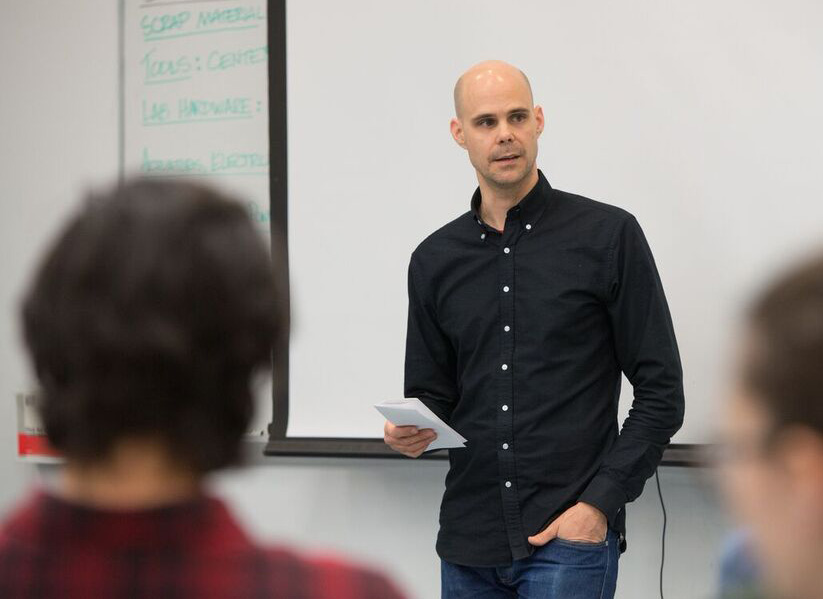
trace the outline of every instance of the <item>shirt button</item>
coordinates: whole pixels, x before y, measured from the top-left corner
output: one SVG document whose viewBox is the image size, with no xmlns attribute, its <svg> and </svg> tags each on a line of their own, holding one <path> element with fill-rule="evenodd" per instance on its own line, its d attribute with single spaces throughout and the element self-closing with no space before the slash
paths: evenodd
<svg viewBox="0 0 823 599">
<path fill-rule="evenodd" d="M 508 411 L 508 405 L 503 405 L 502 408 L 503 411 Z"/>
<path fill-rule="evenodd" d="M 503 364 L 501 367 L 502 370 L 506 371 L 508 369 L 508 365 L 507 364 Z"/>
<path fill-rule="evenodd" d="M 503 443 L 502 446 L 503 449 L 506 450 L 510 447 L 509 446 L 508 443 Z"/>
<path fill-rule="evenodd" d="M 512 485 L 513 484 L 509 481 L 506 481 L 505 484 L 506 488 L 510 488 Z"/>
<path fill-rule="evenodd" d="M 505 332 L 509 332 L 510 330 L 510 326 L 506 325 L 505 327 L 504 325 L 504 330 Z"/>
<path fill-rule="evenodd" d="M 486 236 L 486 234 L 484 233 L 480 235 L 482 241 L 483 240 L 484 240 Z"/>
<path fill-rule="evenodd" d="M 503 289 L 504 292 L 509 292 L 510 288 L 508 286 L 504 286 Z"/>
<path fill-rule="evenodd" d="M 531 224 L 526 224 L 525 227 L 527 230 L 531 230 L 532 227 Z"/>
<path fill-rule="evenodd" d="M 510 248 L 506 247 L 507 248 L 503 248 L 505 249 L 503 250 L 505 254 L 509 254 L 510 252 Z"/>
</svg>

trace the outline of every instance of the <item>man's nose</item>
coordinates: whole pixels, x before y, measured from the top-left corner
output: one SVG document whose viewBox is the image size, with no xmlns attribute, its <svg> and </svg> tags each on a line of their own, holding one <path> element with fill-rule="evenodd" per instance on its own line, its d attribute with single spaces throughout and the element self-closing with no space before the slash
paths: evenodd
<svg viewBox="0 0 823 599">
<path fill-rule="evenodd" d="M 513 136 L 511 130 L 507 122 L 503 122 L 499 125 L 498 132 L 498 143 L 508 143 L 513 140 Z"/>
</svg>

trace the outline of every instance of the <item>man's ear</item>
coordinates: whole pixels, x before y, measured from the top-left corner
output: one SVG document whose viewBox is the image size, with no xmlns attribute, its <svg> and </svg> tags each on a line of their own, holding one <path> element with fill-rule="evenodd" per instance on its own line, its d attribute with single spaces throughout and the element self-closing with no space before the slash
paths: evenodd
<svg viewBox="0 0 823 599">
<path fill-rule="evenodd" d="M 453 118 L 450 123 L 450 128 L 452 136 L 458 145 L 465 149 L 466 147 L 464 132 L 461 122 L 457 118 Z"/>
<path fill-rule="evenodd" d="M 538 137 L 543 133 L 545 123 L 543 111 L 542 107 L 538 105 L 534 105 L 534 115 L 537 122 L 537 135 Z"/>
</svg>

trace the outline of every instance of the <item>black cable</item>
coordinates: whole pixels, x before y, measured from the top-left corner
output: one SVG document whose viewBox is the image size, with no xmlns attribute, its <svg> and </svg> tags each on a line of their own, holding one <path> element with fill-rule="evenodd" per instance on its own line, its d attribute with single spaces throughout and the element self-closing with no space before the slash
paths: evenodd
<svg viewBox="0 0 823 599">
<path fill-rule="evenodd" d="M 656 468 L 655 475 L 658 493 L 663 516 L 662 540 L 661 545 L 661 558 L 659 584 L 660 584 L 660 598 L 664 599 L 663 585 L 664 575 L 665 553 L 667 518 L 667 514 L 661 488 L 658 470 Z"/>
</svg>

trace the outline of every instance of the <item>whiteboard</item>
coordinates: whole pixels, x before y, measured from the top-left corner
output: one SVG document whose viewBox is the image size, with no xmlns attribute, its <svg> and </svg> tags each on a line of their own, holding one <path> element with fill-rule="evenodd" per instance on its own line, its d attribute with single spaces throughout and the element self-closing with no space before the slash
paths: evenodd
<svg viewBox="0 0 823 599">
<path fill-rule="evenodd" d="M 480 0 L 398 2 L 302 0 L 287 6 L 289 237 L 293 324 L 289 376 L 289 437 L 380 437 L 383 421 L 371 404 L 402 396 L 406 308 L 406 270 L 410 253 L 428 234 L 467 210 L 476 181 L 468 159 L 449 137 L 453 82 L 469 65 L 490 57 L 509 61 L 526 71 L 547 119 L 537 161 L 554 187 L 624 207 L 638 217 L 654 252 L 670 304 L 683 360 L 687 408 L 685 424 L 673 441 L 684 444 L 709 442 L 724 390 L 727 362 L 740 308 L 775 268 L 804 252 L 821 238 L 823 215 L 822 35 L 823 5 L 813 1 L 731 0 L 592 2 L 531 1 L 503 3 Z M 632 399 L 628 383 L 621 401 L 621 420 Z"/>
<path fill-rule="evenodd" d="M 198 180 L 217 186 L 242 199 L 262 235 L 268 235 L 270 222 L 269 192 L 268 79 L 267 0 L 121 0 L 122 60 L 121 84 L 122 92 L 121 151 L 125 174 Z M 263 435 L 272 413 L 270 381 L 265 381 L 256 389 L 257 409 L 249 434 Z"/>
</svg>

